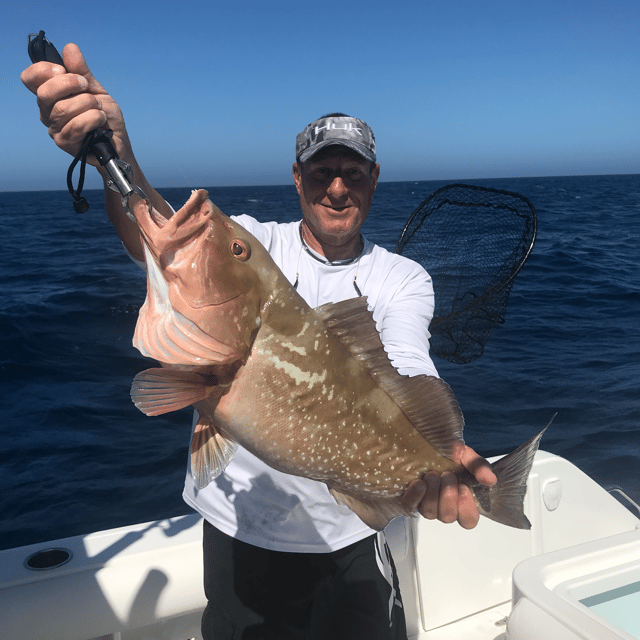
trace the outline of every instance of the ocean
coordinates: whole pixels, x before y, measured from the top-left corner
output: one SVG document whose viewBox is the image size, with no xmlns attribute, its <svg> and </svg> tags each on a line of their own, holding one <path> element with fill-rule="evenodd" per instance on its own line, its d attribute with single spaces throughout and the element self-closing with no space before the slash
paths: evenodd
<svg viewBox="0 0 640 640">
<path fill-rule="evenodd" d="M 2 243 L 0 318 L 0 434 L 0 548 L 8 548 L 188 513 L 181 497 L 191 420 L 189 410 L 151 419 L 142 414 L 130 403 L 129 388 L 133 376 L 151 365 L 130 345 L 137 314 L 146 290 L 143 272 L 127 258 L 105 215 L 100 191 L 85 192 L 92 208 L 84 215 L 74 214 L 67 191 L 0 192 Z M 538 213 L 538 239 L 531 255 L 514 283 L 504 324 L 493 333 L 481 358 L 460 366 L 434 357 L 439 373 L 451 385 L 465 414 L 467 443 L 486 456 L 507 452 L 541 429 L 557 413 L 540 447 L 568 459 L 606 488 L 619 487 L 640 503 L 640 174 L 461 181 L 521 193 L 532 201 Z M 422 200 L 447 181 L 380 183 L 364 231 L 368 238 L 392 250 L 407 218 Z M 292 186 L 209 188 L 211 198 L 227 214 L 247 213 L 261 220 L 286 221 L 299 218 L 298 196 Z M 184 204 L 190 188 L 159 190 L 176 208 Z"/>
</svg>

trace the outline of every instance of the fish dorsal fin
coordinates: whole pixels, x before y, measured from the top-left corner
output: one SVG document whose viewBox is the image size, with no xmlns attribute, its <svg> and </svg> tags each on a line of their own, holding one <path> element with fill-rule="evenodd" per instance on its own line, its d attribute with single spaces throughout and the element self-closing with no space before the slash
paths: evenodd
<svg viewBox="0 0 640 640">
<path fill-rule="evenodd" d="M 434 376 L 420 375 L 413 377 L 400 375 L 391 363 L 383 346 L 372 315 L 367 306 L 367 298 L 363 296 L 336 303 L 331 303 L 320 306 L 315 311 L 323 321 L 327 329 L 360 363 L 382 389 L 390 396 L 425 439 L 444 456 L 452 457 L 454 449 L 463 443 L 462 435 L 464 423 L 463 415 L 452 391 L 447 383 Z"/>
</svg>

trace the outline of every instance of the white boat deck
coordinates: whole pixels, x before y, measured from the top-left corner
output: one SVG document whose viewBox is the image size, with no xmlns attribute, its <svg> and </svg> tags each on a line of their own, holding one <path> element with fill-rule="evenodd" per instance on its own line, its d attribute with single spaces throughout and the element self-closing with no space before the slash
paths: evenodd
<svg viewBox="0 0 640 640">
<path fill-rule="evenodd" d="M 2 640 L 90 640 L 94 638 L 120 640 L 175 640 L 200 639 L 199 621 L 205 603 L 202 585 L 201 519 L 194 515 L 128 527 L 0 552 L 0 615 Z M 640 525 L 640 519 L 565 459 L 538 451 L 529 481 L 525 510 L 533 525 L 530 531 L 515 530 L 483 519 L 473 531 L 420 519 L 397 519 L 387 528 L 387 535 L 399 573 L 410 638 L 417 640 L 531 640 L 507 620 L 512 612 L 512 575 L 515 567 L 527 560 L 562 549 L 636 530 Z M 58 568 L 36 571 L 25 568 L 25 560 L 32 554 L 51 547 L 64 547 L 73 553 L 70 561 Z M 622 632 L 614 637 L 626 640 L 634 637 Z"/>
</svg>

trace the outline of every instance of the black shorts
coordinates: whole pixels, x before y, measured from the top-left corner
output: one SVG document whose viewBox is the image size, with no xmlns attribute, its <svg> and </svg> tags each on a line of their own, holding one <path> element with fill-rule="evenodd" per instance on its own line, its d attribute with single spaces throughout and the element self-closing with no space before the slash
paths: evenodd
<svg viewBox="0 0 640 640">
<path fill-rule="evenodd" d="M 267 550 L 244 543 L 222 533 L 205 520 L 203 541 L 204 561 L 204 586 L 208 604 L 202 618 L 203 640 L 407 640 L 406 628 L 395 568 L 386 543 L 381 535 L 374 535 L 338 551 L 329 553 L 286 553 Z"/>
</svg>

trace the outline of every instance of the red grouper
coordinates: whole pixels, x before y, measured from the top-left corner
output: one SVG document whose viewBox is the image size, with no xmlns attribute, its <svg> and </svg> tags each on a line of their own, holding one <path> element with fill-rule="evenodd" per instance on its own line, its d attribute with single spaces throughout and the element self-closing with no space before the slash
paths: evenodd
<svg viewBox="0 0 640 640">
<path fill-rule="evenodd" d="M 200 414 L 189 449 L 196 487 L 203 488 L 223 471 L 239 444 L 277 470 L 324 482 L 339 503 L 348 505 L 368 526 L 381 531 L 395 516 L 408 515 L 399 500 L 408 484 L 430 470 L 452 470 L 472 491 L 481 514 L 516 528 L 531 528 L 522 508 L 527 478 L 542 432 L 491 466 L 499 481 L 491 488 L 480 485 L 451 457 L 462 444 L 463 416 L 451 388 L 437 376 L 401 376 L 389 362 L 364 296 L 311 309 L 278 268 L 265 248 L 247 231 L 213 206 L 206 191 L 198 190 L 169 221 L 135 195 L 132 212 L 141 230 L 148 273 L 148 292 L 136 325 L 134 344 L 142 354 L 160 362 L 164 368 L 149 369 L 135 376 L 131 393 L 135 405 L 147 415 L 158 415 L 193 405 Z"/>
</svg>

